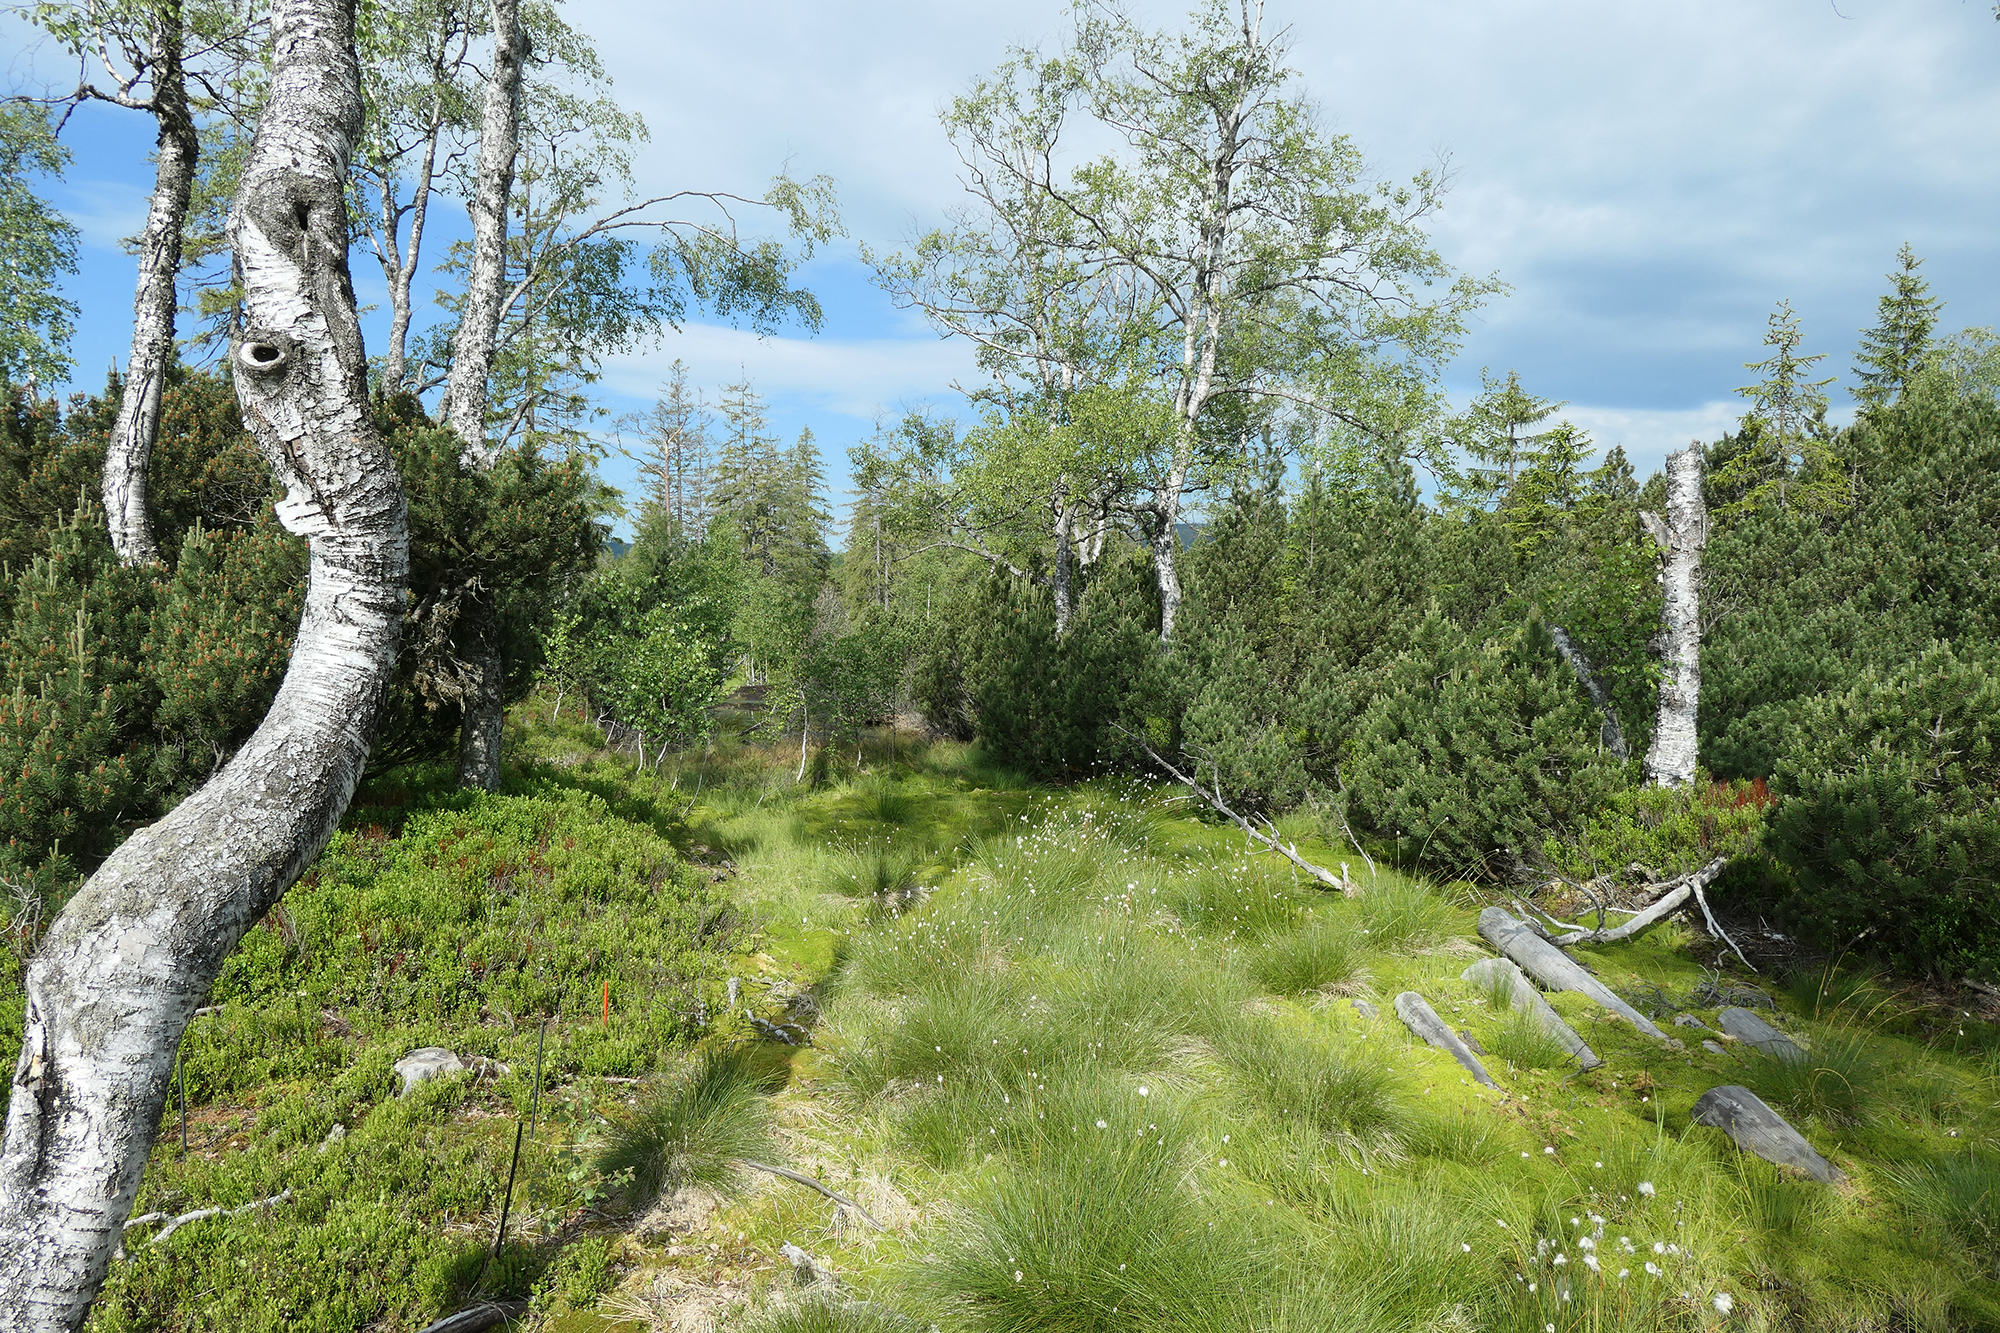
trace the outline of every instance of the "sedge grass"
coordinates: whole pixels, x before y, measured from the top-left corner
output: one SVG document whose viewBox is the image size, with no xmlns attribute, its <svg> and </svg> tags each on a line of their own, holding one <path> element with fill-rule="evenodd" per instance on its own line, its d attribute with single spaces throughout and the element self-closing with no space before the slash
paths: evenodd
<svg viewBox="0 0 2000 1333">
<path fill-rule="evenodd" d="M 637 1196 L 645 1199 L 696 1185 L 724 1193 L 736 1184 L 738 1159 L 768 1157 L 773 1143 L 764 1076 L 747 1050 L 704 1050 L 684 1072 L 648 1093 L 631 1115 L 613 1123 L 594 1163 L 599 1174 L 628 1182 Z"/>
<path fill-rule="evenodd" d="M 1331 992 L 1354 983 L 1363 972 L 1366 952 L 1349 924 L 1317 917 L 1299 931 L 1275 935 L 1266 941 L 1252 958 L 1251 969 L 1258 982 L 1276 994 L 1293 995 L 1313 991 Z"/>
</svg>

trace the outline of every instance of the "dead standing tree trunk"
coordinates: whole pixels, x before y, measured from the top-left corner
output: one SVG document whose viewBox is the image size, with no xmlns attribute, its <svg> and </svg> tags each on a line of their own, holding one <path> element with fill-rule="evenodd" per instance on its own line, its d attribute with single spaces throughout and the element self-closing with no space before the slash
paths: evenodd
<svg viewBox="0 0 2000 1333">
<path fill-rule="evenodd" d="M 110 99 L 149 111 L 157 119 L 156 178 L 145 226 L 138 238 L 138 274 L 133 335 L 118 412 L 108 442 L 102 481 L 102 495 L 110 539 L 120 561 L 128 566 L 157 563 L 160 558 L 148 508 L 148 469 L 159 426 L 166 374 L 174 355 L 177 304 L 176 281 L 182 258 L 182 236 L 200 149 L 187 95 L 180 6 L 171 3 L 158 6 L 151 51 L 151 96 L 142 102 L 121 98 Z"/>
<path fill-rule="evenodd" d="M 1662 627 L 1658 641 L 1661 659 L 1656 728 L 1643 765 L 1647 782 L 1655 786 L 1685 786 L 1694 780 L 1698 759 L 1697 716 L 1700 682 L 1700 598 L 1703 553 L 1710 532 L 1703 492 L 1703 454 L 1698 442 L 1666 459 L 1668 501 L 1666 518 L 1650 513 L 1640 515 L 1647 531 L 1661 549 Z"/>
<path fill-rule="evenodd" d="M 101 866 L 59 917 L 27 970 L 23 1047 L 13 1078 L 0 1167 L 0 1333 L 50 1333 L 81 1328 L 121 1236 L 165 1101 L 176 1049 L 189 1019 L 244 932 L 268 911 L 329 840 L 358 782 L 398 645 L 407 572 L 407 520 L 399 478 L 367 411 L 365 359 L 347 267 L 349 236 L 342 188 L 362 116 L 351 0 L 281 0 L 274 15 L 273 80 L 229 224 L 248 325 L 231 358 L 244 418 L 285 489 L 279 520 L 311 543 L 310 587 L 286 677 L 265 720 L 232 761 L 164 819 L 132 836 Z"/>
<path fill-rule="evenodd" d="M 455 339 L 445 407 L 469 468 L 489 468 L 497 452 L 486 441 L 485 421 L 500 318 L 506 302 L 506 249 L 507 215 L 519 146 L 519 127 L 526 42 L 519 18 L 519 0 L 490 0 L 494 34 L 493 67 L 483 104 L 475 197 L 470 205 L 474 233 L 466 299 Z M 498 788 L 504 703 L 499 616 L 493 589 L 472 584 L 459 634 L 462 724 L 456 777 L 461 786 L 492 790 Z"/>
</svg>

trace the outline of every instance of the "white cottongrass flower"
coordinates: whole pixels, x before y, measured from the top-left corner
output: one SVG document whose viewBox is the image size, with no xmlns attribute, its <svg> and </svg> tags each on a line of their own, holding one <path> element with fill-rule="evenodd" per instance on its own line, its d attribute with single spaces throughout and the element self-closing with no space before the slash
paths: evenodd
<svg viewBox="0 0 2000 1333">
<path fill-rule="evenodd" d="M 1472 1249 L 1469 1243 L 1461 1243 L 1461 1252 L 1470 1253 Z"/>
<path fill-rule="evenodd" d="M 1137 1090 L 1139 1096 L 1146 1097 L 1150 1095 L 1150 1088 L 1146 1086 L 1140 1086 Z"/>
<path fill-rule="evenodd" d="M 1648 1261 L 1644 1266 L 1646 1272 L 1651 1276 L 1657 1277 L 1662 1275 L 1663 1271 L 1660 1266 L 1650 1261 Z"/>
<path fill-rule="evenodd" d="M 1652 1182 L 1648 1181 L 1641 1181 L 1637 1187 L 1639 1193 L 1644 1196 L 1648 1197 L 1652 1197 L 1656 1194 L 1656 1190 Z"/>
<path fill-rule="evenodd" d="M 1107 1120 L 1100 1118 L 1095 1121 L 1096 1127 L 1101 1130 L 1108 1128 Z"/>
<path fill-rule="evenodd" d="M 1662 1254 L 1666 1253 L 1667 1248 L 1663 1242 L 1655 1242 L 1652 1247 L 1654 1254 Z"/>
<path fill-rule="evenodd" d="M 1617 1275 L 1620 1280 L 1629 1277 L 1631 1270 L 1621 1268 Z"/>
<path fill-rule="evenodd" d="M 1565 1254 L 1558 1252 L 1553 1260 L 1553 1264 L 1558 1265 L 1566 1265 L 1568 1261 Z"/>
<path fill-rule="evenodd" d="M 1505 1220 L 1496 1219 L 1496 1225 L 1503 1229 L 1508 1229 L 1508 1224 Z"/>
<path fill-rule="evenodd" d="M 1587 1236 L 1579 1238 L 1578 1242 L 1580 1249 L 1589 1250 L 1594 1250 L 1596 1247 L 1596 1242 L 1592 1237 Z"/>
<path fill-rule="evenodd" d="M 1598 1258 L 1594 1255 L 1586 1254 L 1581 1261 L 1594 1272 L 1601 1272 L 1601 1264 Z"/>
<path fill-rule="evenodd" d="M 1728 1315 L 1733 1309 L 1733 1298 L 1728 1292 L 1721 1292 L 1714 1297 L 1713 1304 L 1718 1313 Z"/>
</svg>

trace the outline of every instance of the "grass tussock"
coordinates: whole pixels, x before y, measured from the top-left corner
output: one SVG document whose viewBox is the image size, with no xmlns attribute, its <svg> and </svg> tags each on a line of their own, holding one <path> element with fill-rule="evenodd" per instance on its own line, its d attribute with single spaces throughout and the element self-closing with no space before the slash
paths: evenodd
<svg viewBox="0 0 2000 1333">
<path fill-rule="evenodd" d="M 1364 974 L 1367 952 L 1349 924 L 1317 916 L 1303 929 L 1268 939 L 1253 957 L 1252 972 L 1260 984 L 1276 994 L 1293 995 L 1313 991 L 1335 993 L 1354 984 Z"/>
<path fill-rule="evenodd" d="M 724 1193 L 737 1183 L 740 1159 L 769 1157 L 773 1142 L 766 1090 L 767 1074 L 761 1073 L 746 1050 L 702 1051 L 686 1070 L 647 1093 L 636 1110 L 612 1124 L 594 1162 L 597 1172 L 610 1179 L 628 1182 L 637 1197 L 647 1199 L 694 1186 Z"/>
</svg>

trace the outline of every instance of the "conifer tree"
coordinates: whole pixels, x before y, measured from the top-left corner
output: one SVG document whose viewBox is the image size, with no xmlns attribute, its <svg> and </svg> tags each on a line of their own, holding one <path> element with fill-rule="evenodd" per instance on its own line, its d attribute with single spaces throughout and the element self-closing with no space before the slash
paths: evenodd
<svg viewBox="0 0 2000 1333">
<path fill-rule="evenodd" d="M 1877 410 L 1904 395 L 1927 363 L 1942 301 L 1929 295 L 1929 283 L 1917 272 L 1923 262 L 1906 242 L 1898 251 L 1898 269 L 1888 275 L 1893 289 L 1879 299 L 1877 324 L 1863 332 L 1854 371 L 1859 382 L 1854 392 L 1864 411 Z"/>
<path fill-rule="evenodd" d="M 1848 498 L 1848 481 L 1829 443 L 1826 388 L 1835 378 L 1810 379 L 1811 370 L 1826 354 L 1801 354 L 1802 333 L 1789 301 L 1781 301 L 1770 316 L 1764 344 L 1771 352 L 1764 360 L 1744 365 L 1760 375 L 1758 382 L 1736 390 L 1751 403 L 1739 434 L 1741 450 L 1723 464 L 1713 482 L 1718 489 L 1740 495 L 1720 512 L 1731 514 L 1772 504 L 1781 511 L 1794 504 L 1809 512 L 1827 513 L 1842 506 Z"/>
<path fill-rule="evenodd" d="M 663 393 L 649 410 L 622 418 L 619 426 L 637 431 L 646 448 L 639 460 L 639 474 L 648 487 L 643 504 L 663 519 L 672 533 L 685 540 L 698 540 L 706 529 L 709 516 L 712 417 L 699 391 L 690 391 L 685 363 L 674 360 Z"/>
<path fill-rule="evenodd" d="M 1535 458 L 1549 432 L 1534 430 L 1567 404 L 1532 395 L 1521 385 L 1518 372 L 1510 370 L 1503 380 L 1482 371 L 1482 392 L 1458 424 L 1460 448 L 1470 463 L 1455 480 L 1453 491 L 1460 502 L 1487 508 L 1512 494 L 1518 475 Z"/>
</svg>

